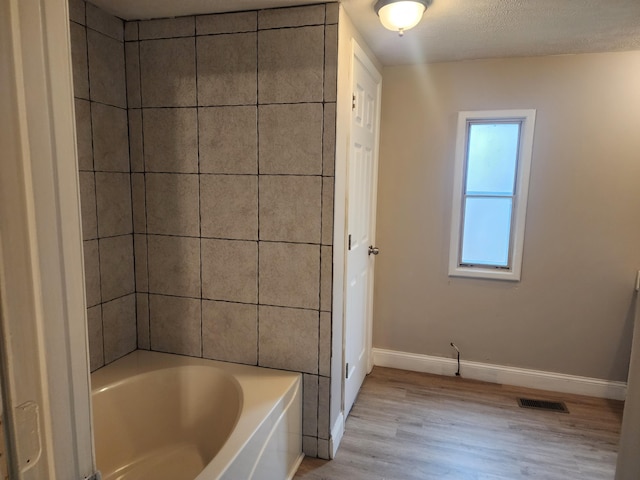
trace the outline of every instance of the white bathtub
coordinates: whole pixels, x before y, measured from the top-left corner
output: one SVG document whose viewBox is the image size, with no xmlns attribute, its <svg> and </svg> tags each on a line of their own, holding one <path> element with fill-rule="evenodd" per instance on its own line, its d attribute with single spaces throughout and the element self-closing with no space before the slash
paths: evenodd
<svg viewBox="0 0 640 480">
<path fill-rule="evenodd" d="M 292 478 L 302 458 L 302 403 L 300 374 L 181 356 L 144 351 L 136 351 L 91 374 L 94 429 L 97 468 L 101 471 L 103 480 L 276 480 Z"/>
</svg>

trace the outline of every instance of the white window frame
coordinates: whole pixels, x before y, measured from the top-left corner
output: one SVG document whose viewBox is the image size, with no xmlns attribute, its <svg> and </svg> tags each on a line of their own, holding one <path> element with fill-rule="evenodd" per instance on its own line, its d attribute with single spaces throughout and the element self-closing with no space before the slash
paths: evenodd
<svg viewBox="0 0 640 480">
<path fill-rule="evenodd" d="M 522 258 L 531 161 L 532 153 L 536 111 L 532 109 L 520 110 L 460 111 L 458 117 L 452 209 L 452 217 L 450 241 L 449 276 L 454 276 L 515 281 L 519 281 L 521 277 Z M 473 122 L 509 122 L 516 121 L 521 123 L 519 149 L 516 170 L 516 182 L 511 226 L 509 267 L 502 268 L 462 265 L 460 261 L 463 223 L 464 221 L 463 208 L 464 186 L 466 178 L 466 168 L 468 147 L 469 125 Z"/>
</svg>

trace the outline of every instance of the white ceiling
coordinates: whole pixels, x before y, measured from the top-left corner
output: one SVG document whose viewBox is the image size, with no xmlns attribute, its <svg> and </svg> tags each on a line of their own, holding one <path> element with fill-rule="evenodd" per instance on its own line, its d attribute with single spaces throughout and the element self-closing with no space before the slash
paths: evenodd
<svg viewBox="0 0 640 480">
<path fill-rule="evenodd" d="M 373 51 L 384 65 L 390 65 L 499 57 L 549 55 L 612 51 L 640 50 L 640 0 L 435 0 L 419 25 L 400 38 L 397 34 L 384 29 L 379 22 L 373 8 L 374 0 L 342 0 L 344 8 Z M 322 0 L 90 0 L 95 4 L 125 19 L 152 18 L 256 9 L 315 3 L 322 3 Z"/>
</svg>

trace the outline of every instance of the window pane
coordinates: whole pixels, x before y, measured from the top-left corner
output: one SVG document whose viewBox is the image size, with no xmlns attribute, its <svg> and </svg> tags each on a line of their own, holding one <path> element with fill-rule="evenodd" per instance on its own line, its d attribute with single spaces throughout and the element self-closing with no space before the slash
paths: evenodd
<svg viewBox="0 0 640 480">
<path fill-rule="evenodd" d="M 479 198 L 469 197 L 465 202 L 462 250 L 461 264 L 475 264 L 508 267 L 509 251 L 512 205 L 512 198 Z"/>
<path fill-rule="evenodd" d="M 512 195 L 514 190 L 520 123 L 479 123 L 481 124 L 470 124 L 469 133 L 466 190 L 467 194 L 485 194 Z"/>
</svg>

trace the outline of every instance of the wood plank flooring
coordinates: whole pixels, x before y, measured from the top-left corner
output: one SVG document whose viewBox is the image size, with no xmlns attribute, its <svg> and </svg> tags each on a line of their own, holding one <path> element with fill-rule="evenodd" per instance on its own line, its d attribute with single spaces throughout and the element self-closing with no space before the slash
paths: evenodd
<svg viewBox="0 0 640 480">
<path fill-rule="evenodd" d="M 294 478 L 302 480 L 494 480 L 542 479 L 547 480 L 612 480 L 614 476 L 617 450 L 623 409 L 623 402 L 485 383 L 454 377 L 444 377 L 379 367 L 375 367 L 372 373 L 367 377 L 349 418 L 340 448 L 334 460 L 305 459 Z M 518 397 L 566 402 L 570 414 L 519 408 L 517 401 Z"/>
</svg>

